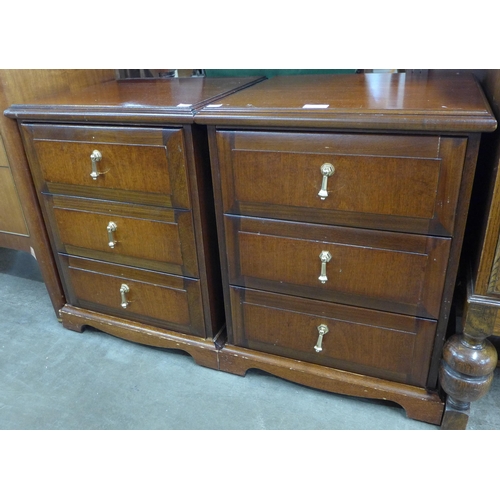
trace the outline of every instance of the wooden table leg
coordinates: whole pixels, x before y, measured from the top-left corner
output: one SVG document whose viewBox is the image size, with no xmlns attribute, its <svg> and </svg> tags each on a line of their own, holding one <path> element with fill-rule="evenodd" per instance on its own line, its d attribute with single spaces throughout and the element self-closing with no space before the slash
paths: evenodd
<svg viewBox="0 0 500 500">
<path fill-rule="evenodd" d="M 492 343 L 486 339 L 491 335 L 496 314 L 496 310 L 477 304 L 469 304 L 464 319 L 464 332 L 451 336 L 443 348 L 443 358 L 441 363 L 439 377 L 441 386 L 448 396 L 445 411 L 440 429 L 451 430 L 465 429 L 468 423 L 470 404 L 482 398 L 489 390 L 498 358 L 496 350 Z"/>
</svg>

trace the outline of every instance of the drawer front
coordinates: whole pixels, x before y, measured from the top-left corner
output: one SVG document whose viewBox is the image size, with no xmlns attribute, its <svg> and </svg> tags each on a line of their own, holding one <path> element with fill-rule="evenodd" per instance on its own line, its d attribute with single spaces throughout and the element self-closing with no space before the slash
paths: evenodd
<svg viewBox="0 0 500 500">
<path fill-rule="evenodd" d="M 125 200 L 134 202 L 182 208 L 190 208 L 183 136 L 182 129 L 146 129 L 109 127 L 93 127 L 23 124 L 22 129 L 26 140 L 31 164 L 36 166 L 34 174 L 38 189 L 45 192 L 114 200 Z M 100 154 L 92 161 L 91 155 L 97 150 Z M 94 169 L 98 174 L 95 179 L 91 175 Z"/>
<path fill-rule="evenodd" d="M 155 270 L 195 277 L 199 277 L 191 212 L 138 206 L 58 196 L 46 197 L 57 237 L 56 246 L 59 252 Z"/>
<path fill-rule="evenodd" d="M 75 306 L 124 318 L 159 327 L 204 337 L 204 331 L 201 292 L 198 280 L 185 278 L 141 270 L 73 257 L 61 255 L 61 260 L 69 301 Z"/>
<path fill-rule="evenodd" d="M 394 230 L 428 234 L 449 235 L 453 232 L 454 216 L 459 190 L 467 139 L 440 137 L 315 133 L 239 132 L 219 131 L 217 135 L 224 211 L 228 213 L 341 225 Z"/>
<path fill-rule="evenodd" d="M 225 215 L 225 223 L 228 247 L 228 271 L 230 284 L 341 303 L 430 318 L 438 318 L 451 239 L 329 226 L 313 225 Z M 325 252 L 330 256 L 325 259 Z"/>
<path fill-rule="evenodd" d="M 231 301 L 233 313 L 233 330 L 234 344 L 256 350 L 357 373 L 425 387 L 436 325 L 434 321 L 305 299 L 246 289 L 231 287 Z"/>
</svg>

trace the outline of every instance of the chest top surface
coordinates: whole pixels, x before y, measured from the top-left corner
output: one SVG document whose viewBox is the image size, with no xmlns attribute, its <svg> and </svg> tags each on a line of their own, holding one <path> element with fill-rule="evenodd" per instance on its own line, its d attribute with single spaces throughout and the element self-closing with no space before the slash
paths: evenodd
<svg viewBox="0 0 500 500">
<path fill-rule="evenodd" d="M 479 132 L 495 130 L 496 122 L 482 90 L 472 74 L 435 75 L 398 73 L 394 74 L 313 75 L 275 77 L 205 106 L 196 116 L 196 121 L 204 124 L 255 126 L 282 126 L 383 129 L 463 132 Z"/>
<path fill-rule="evenodd" d="M 5 113 L 7 117 L 28 120 L 98 121 L 117 120 L 129 122 L 143 122 L 168 121 L 172 123 L 191 123 L 196 110 L 210 102 L 261 80 L 261 78 L 173 78 L 171 79 L 135 79 L 105 82 L 82 90 L 57 94 L 25 104 L 13 104 Z"/>
</svg>

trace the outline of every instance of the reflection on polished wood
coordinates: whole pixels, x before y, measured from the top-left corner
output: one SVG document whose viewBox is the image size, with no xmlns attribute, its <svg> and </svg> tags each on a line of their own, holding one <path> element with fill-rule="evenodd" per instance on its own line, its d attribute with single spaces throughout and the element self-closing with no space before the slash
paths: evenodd
<svg viewBox="0 0 500 500">
<path fill-rule="evenodd" d="M 252 84 L 261 79 L 251 78 L 175 78 L 171 79 L 138 79 L 115 81 L 93 86 L 78 92 L 66 92 L 40 99 L 23 106 L 10 106 L 9 116 L 26 119 L 30 118 L 47 119 L 52 116 L 63 117 L 67 120 L 78 121 L 84 111 L 96 123 L 119 117 L 122 123 L 164 123 L 169 118 L 177 123 L 191 123 L 195 110 L 213 101 L 216 96 L 222 96 L 232 94 L 235 88 L 243 88 Z"/>
<path fill-rule="evenodd" d="M 488 103 L 482 94 L 477 92 L 477 83 L 470 74 L 458 75 L 411 74 L 400 73 L 392 74 L 372 74 L 325 75 L 314 75 L 287 77 L 275 77 L 245 91 L 219 100 L 220 107 L 205 108 L 198 121 L 209 124 L 221 124 L 221 118 L 225 125 L 326 127 L 330 128 L 377 129 L 434 131 L 443 130 L 456 132 L 495 131 L 496 123 L 491 114 Z"/>
</svg>

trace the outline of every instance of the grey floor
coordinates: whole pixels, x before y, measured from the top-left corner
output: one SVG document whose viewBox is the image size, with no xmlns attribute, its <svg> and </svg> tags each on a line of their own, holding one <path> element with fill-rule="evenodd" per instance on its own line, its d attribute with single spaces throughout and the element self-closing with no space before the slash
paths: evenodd
<svg viewBox="0 0 500 500">
<path fill-rule="evenodd" d="M 408 419 L 403 409 L 393 404 L 326 393 L 297 385 L 251 369 L 244 378 L 198 366 L 189 355 L 177 351 L 163 350 L 134 344 L 89 328 L 82 334 L 67 330 L 57 321 L 35 260 L 28 254 L 0 248 L 0 430 L 51 430 L 133 430 L 231 430 L 438 430 L 436 426 Z M 485 398 L 473 405 L 468 429 L 500 429 L 500 371 L 498 368 L 492 389 Z"/>
</svg>

